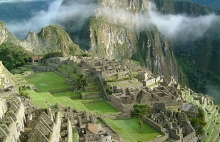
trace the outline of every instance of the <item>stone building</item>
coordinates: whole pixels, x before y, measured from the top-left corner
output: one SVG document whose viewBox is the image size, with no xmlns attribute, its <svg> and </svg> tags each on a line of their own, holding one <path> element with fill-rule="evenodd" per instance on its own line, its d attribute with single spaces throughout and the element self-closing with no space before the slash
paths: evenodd
<svg viewBox="0 0 220 142">
<path fill-rule="evenodd" d="M 148 88 L 142 89 L 138 94 L 137 98 L 137 102 L 143 104 L 148 104 L 149 106 L 153 106 L 154 103 L 158 102 L 162 102 L 166 104 L 166 106 L 178 108 L 181 106 L 182 106 L 183 102 L 181 96 L 181 92 L 177 89 L 173 87 L 169 86 L 158 86 L 160 87 L 155 87 L 153 90 Z"/>
<path fill-rule="evenodd" d="M 72 127 L 77 131 L 77 135 L 74 136 L 77 137 L 78 140 L 76 141 L 83 142 L 115 142 L 120 141 L 120 137 L 118 133 L 113 130 L 101 119 L 99 115 L 97 116 L 93 115 L 95 114 L 90 114 L 87 112 L 78 112 L 75 110 L 69 107 L 68 108 L 60 106 L 61 105 L 57 104 L 57 107 L 62 114 L 67 118 L 68 118 L 71 123 Z M 98 123 L 98 121 L 101 122 L 103 123 Z"/>
<path fill-rule="evenodd" d="M 61 118 L 58 111 L 53 112 L 49 109 L 32 109 L 28 108 L 28 109 L 25 116 L 26 117 L 26 121 L 24 123 L 25 127 L 24 128 L 25 131 L 21 133 L 20 138 L 19 136 L 20 141 L 25 142 L 38 142 L 36 141 L 45 142 L 71 142 L 72 140 L 72 127 L 71 123 L 68 118 L 62 117 Z"/>
<path fill-rule="evenodd" d="M 111 101 L 117 109 L 125 113 L 125 112 L 129 112 L 133 110 L 133 106 L 136 102 L 137 104 L 137 100 L 136 100 L 138 92 L 139 92 L 139 89 L 135 89 L 129 88 L 118 90 L 120 89 L 113 88 L 113 89 L 115 93 L 114 92 L 111 96 L 110 94 L 110 99 Z"/>
<path fill-rule="evenodd" d="M 176 112 L 169 110 L 166 109 L 166 105 L 163 103 L 155 103 L 153 108 L 152 110 L 152 114 L 145 118 L 145 122 L 146 122 L 154 128 L 159 131 L 169 136 L 170 139 L 173 139 L 170 141 L 187 142 L 197 142 L 198 139 L 196 135 L 195 131 L 192 126 L 188 120 L 187 116 L 184 112 L 178 111 Z"/>
<path fill-rule="evenodd" d="M 187 103 L 183 105 L 180 110 L 186 114 L 188 118 L 189 117 L 192 118 L 192 117 L 196 117 L 198 113 L 198 106 L 195 105 L 191 103 Z"/>
<path fill-rule="evenodd" d="M 24 131 L 25 112 L 25 110 L 24 106 L 19 97 L 12 97 L 8 100 L 5 100 L 1 98 L 0 101 L 1 105 L 0 106 L 1 107 L 0 112 L 0 141 L 3 142 L 15 142 L 20 141 L 19 138 L 21 131 Z"/>
</svg>

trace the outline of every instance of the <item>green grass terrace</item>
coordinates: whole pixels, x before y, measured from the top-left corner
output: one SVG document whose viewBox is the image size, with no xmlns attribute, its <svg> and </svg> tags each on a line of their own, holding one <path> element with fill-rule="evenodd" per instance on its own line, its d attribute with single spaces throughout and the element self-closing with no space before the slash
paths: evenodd
<svg viewBox="0 0 220 142">
<path fill-rule="evenodd" d="M 34 75 L 30 76 L 27 78 L 26 79 L 29 84 L 33 84 L 37 88 L 37 92 L 46 92 L 50 90 L 57 90 L 71 88 L 66 84 L 65 83 L 65 78 L 64 78 L 61 76 L 53 72 L 36 72 Z"/>
<path fill-rule="evenodd" d="M 158 137 L 162 136 L 164 135 L 160 133 L 148 125 L 149 124 L 144 123 L 143 128 L 141 133 L 138 121 L 139 123 L 138 119 L 134 119 L 120 120 L 112 120 L 108 118 L 104 118 L 104 121 L 109 125 L 117 132 L 118 132 L 123 139 L 127 142 L 147 141 L 148 141 Z"/>
<path fill-rule="evenodd" d="M 88 108 L 91 112 L 97 112 L 101 114 L 106 114 L 117 113 L 118 111 L 107 103 L 105 102 L 98 102 L 94 103 L 84 103 L 84 106 Z"/>
</svg>

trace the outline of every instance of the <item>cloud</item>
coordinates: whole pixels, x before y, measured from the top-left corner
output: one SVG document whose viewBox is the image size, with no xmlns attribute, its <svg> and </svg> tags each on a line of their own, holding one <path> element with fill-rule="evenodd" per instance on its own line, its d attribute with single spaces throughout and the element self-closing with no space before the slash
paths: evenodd
<svg viewBox="0 0 220 142">
<path fill-rule="evenodd" d="M 107 21 L 112 23 L 122 25 L 132 30 L 136 30 L 143 31 L 147 29 L 150 29 L 156 26 L 158 30 L 168 38 L 172 39 L 179 38 L 184 39 L 182 40 L 191 39 L 196 39 L 203 35 L 218 19 L 219 21 L 219 17 L 214 14 L 204 15 L 205 16 L 191 17 L 182 14 L 174 15 L 170 14 L 168 15 L 164 15 L 158 12 L 154 3 L 148 2 L 148 11 L 142 11 L 138 13 L 134 13 L 124 9 L 117 7 L 113 9 L 111 7 L 103 8 L 99 8 L 98 16 L 102 17 L 106 17 Z"/>
<path fill-rule="evenodd" d="M 20 38 L 24 38 L 29 31 L 39 32 L 40 30 L 40 29 L 53 23 L 53 20 L 58 11 L 61 4 L 62 0 L 56 0 L 51 3 L 48 9 L 48 10 L 45 11 L 43 10 L 34 15 L 33 17 L 28 20 L 22 21 L 15 21 L 8 23 L 6 23 L 6 27 L 13 33 Z"/>
<path fill-rule="evenodd" d="M 25 21 L 15 21 L 8 23 L 6 23 L 6 27 L 20 39 L 24 39 L 27 34 L 29 31 L 33 31 L 37 33 L 43 28 L 47 26 L 52 24 L 56 24 L 62 26 L 66 21 L 71 20 L 75 23 L 69 23 L 72 28 L 78 28 L 83 25 L 86 19 L 92 15 L 94 15 L 94 10 L 95 12 L 96 5 L 93 1 L 85 0 L 81 0 L 70 1 L 69 3 L 62 5 L 62 0 L 54 0 L 49 6 L 47 10 L 43 10 L 35 14 L 34 15 L 34 16 L 29 19 Z"/>
<path fill-rule="evenodd" d="M 212 25 L 219 17 L 214 14 L 196 17 L 189 17 L 185 15 L 164 15 L 159 13 L 156 8 L 155 4 L 148 2 L 148 10 L 143 10 L 139 13 L 135 13 L 131 12 L 128 8 L 123 9 L 117 6 L 113 8 L 109 7 L 97 6 L 95 0 L 79 0 L 69 1 L 68 3 L 62 4 L 62 0 L 56 0 L 52 2 L 47 10 L 36 13 L 33 17 L 26 21 L 15 21 L 10 23 L 6 23 L 7 28 L 16 35 L 21 38 L 24 38 L 29 31 L 39 32 L 43 27 L 53 24 L 57 24 L 61 26 L 65 25 L 69 30 L 76 30 L 81 28 L 89 17 L 95 15 L 98 17 L 106 17 L 109 23 L 117 24 L 121 25 L 135 31 L 143 31 L 151 28 L 156 26 L 158 30 L 168 38 L 195 39 L 203 35 Z"/>
<path fill-rule="evenodd" d="M 47 1 L 45 0 L 0 0 L 0 3 L 10 3 L 21 2 L 25 2 L 38 1 Z"/>
<path fill-rule="evenodd" d="M 69 22 L 68 25 L 69 26 L 68 29 L 75 30 L 79 29 L 84 25 L 86 20 L 90 17 L 95 15 L 95 10 L 97 7 L 97 5 L 94 0 L 75 0 L 73 1 L 69 1 L 69 2 L 64 4 L 59 8 L 59 12 L 57 13 L 56 18 L 54 18 L 55 23 L 62 26 L 64 23 L 66 26 L 67 22 Z"/>
<path fill-rule="evenodd" d="M 184 39 L 191 38 L 195 39 L 201 36 L 218 20 L 219 20 L 219 17 L 214 14 L 212 14 L 201 16 L 195 17 L 191 17 L 184 15 L 163 15 L 159 13 L 156 9 L 155 5 L 153 3 L 149 3 L 149 16 L 150 14 L 152 24 L 156 25 L 156 26 L 160 32 L 164 34 L 166 37 L 173 38 L 182 38 Z"/>
</svg>

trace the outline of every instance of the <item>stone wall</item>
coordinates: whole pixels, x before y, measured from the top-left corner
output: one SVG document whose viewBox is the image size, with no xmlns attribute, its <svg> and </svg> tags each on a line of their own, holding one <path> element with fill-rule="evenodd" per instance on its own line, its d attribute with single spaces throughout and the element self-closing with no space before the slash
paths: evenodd
<svg viewBox="0 0 220 142">
<path fill-rule="evenodd" d="M 103 96 L 102 93 L 103 92 L 99 92 L 97 93 L 83 94 L 81 93 L 82 100 L 83 99 L 89 99 L 94 98 L 98 98 Z"/>
<path fill-rule="evenodd" d="M 61 72 L 55 71 L 54 72 L 65 78 L 69 76 L 68 75 Z"/>
<path fill-rule="evenodd" d="M 5 100 L 2 98 L 0 98 L 0 107 L 1 105 L 0 110 L 0 120 L 2 120 L 3 116 L 7 110 L 7 106 Z"/>
<path fill-rule="evenodd" d="M 134 103 L 128 104 L 123 104 L 122 101 L 118 98 L 112 95 L 110 95 L 110 99 L 111 101 L 114 105 L 114 106 L 118 107 L 116 108 L 123 112 L 129 112 L 133 110 L 133 107 Z"/>
<path fill-rule="evenodd" d="M 54 117 L 51 113 L 50 109 L 44 109 L 37 111 L 39 110 L 34 111 L 33 117 L 34 119 L 29 122 L 31 123 L 35 123 L 35 125 L 31 125 L 27 124 L 27 125 L 29 129 L 32 128 L 27 134 L 27 142 L 49 142 L 47 141 L 54 142 L 59 142 L 60 138 L 61 118 L 60 120 L 60 117 L 58 111 L 57 112 L 56 111 Z"/>
<path fill-rule="evenodd" d="M 86 92 L 89 92 L 96 91 L 100 90 L 100 87 L 98 86 L 85 86 L 84 88 Z"/>
<path fill-rule="evenodd" d="M 146 142 L 162 142 L 166 141 L 169 137 L 168 134 L 165 134 L 165 136 L 158 137 L 152 140 Z"/>
<path fill-rule="evenodd" d="M 69 88 L 65 89 L 55 90 L 49 90 L 48 92 L 52 93 L 50 94 L 55 93 L 66 92 L 72 90 Z"/>
<path fill-rule="evenodd" d="M 88 103 L 92 103 L 103 102 L 105 100 L 102 98 L 98 99 L 92 100 L 86 100 L 80 101 L 85 104 Z"/>
<path fill-rule="evenodd" d="M 52 128 L 52 132 L 49 137 L 50 142 L 59 142 L 60 135 L 61 121 L 59 114 L 59 112 L 57 112 L 56 111 L 55 116 L 54 122 Z"/>
<path fill-rule="evenodd" d="M 103 119 L 99 117 L 99 120 L 105 124 L 110 130 L 111 131 L 113 131 L 108 133 L 111 133 L 111 137 L 116 140 L 119 141 L 120 141 L 120 137 L 118 133 L 111 128 Z"/>
<path fill-rule="evenodd" d="M 197 133 L 193 132 L 187 135 L 188 136 L 183 137 L 183 141 L 181 142 L 197 142 L 198 138 L 197 140 L 196 134 Z"/>
<path fill-rule="evenodd" d="M 43 72 L 51 72 L 55 70 L 55 68 L 47 66 L 43 66 L 33 65 L 31 67 L 32 71 L 33 69 L 36 73 L 36 71 Z"/>
<path fill-rule="evenodd" d="M 146 117 L 144 117 L 144 122 L 145 122 L 155 129 L 163 134 L 165 134 L 164 131 L 164 130 L 161 125 L 160 125 L 156 123 L 150 119 Z"/>
</svg>

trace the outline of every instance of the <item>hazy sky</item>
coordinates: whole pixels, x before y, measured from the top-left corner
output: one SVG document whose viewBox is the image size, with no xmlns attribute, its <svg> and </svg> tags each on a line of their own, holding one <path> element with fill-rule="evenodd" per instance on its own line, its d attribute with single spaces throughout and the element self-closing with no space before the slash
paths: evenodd
<svg viewBox="0 0 220 142">
<path fill-rule="evenodd" d="M 0 3 L 4 3 L 9 2 L 7 3 L 18 2 L 22 2 L 35 1 L 47 1 L 45 0 L 0 0 Z"/>
</svg>

